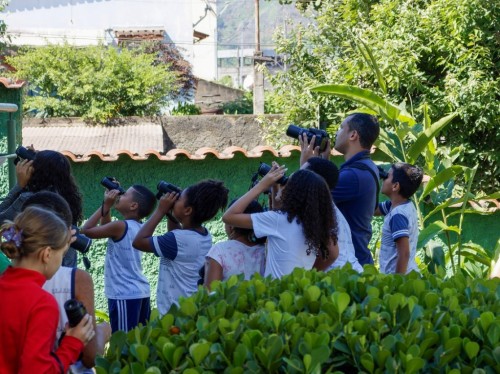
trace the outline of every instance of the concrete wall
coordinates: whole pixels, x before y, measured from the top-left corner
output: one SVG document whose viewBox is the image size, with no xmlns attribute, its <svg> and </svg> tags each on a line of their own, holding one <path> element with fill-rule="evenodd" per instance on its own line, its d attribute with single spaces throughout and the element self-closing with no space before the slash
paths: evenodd
<svg viewBox="0 0 500 374">
<path fill-rule="evenodd" d="M 201 79 L 198 79 L 196 87 L 195 100 L 195 104 L 199 106 L 203 111 L 221 107 L 223 103 L 234 101 L 244 96 L 244 91 L 232 88 L 213 82 Z"/>
</svg>

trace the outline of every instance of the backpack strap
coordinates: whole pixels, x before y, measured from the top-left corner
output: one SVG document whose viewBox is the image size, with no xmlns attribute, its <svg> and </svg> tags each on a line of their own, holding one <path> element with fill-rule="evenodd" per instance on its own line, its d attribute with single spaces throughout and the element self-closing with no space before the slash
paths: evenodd
<svg viewBox="0 0 500 374">
<path fill-rule="evenodd" d="M 365 170 L 369 172 L 372 176 L 375 182 L 376 188 L 376 205 L 374 211 L 377 209 L 379 202 L 379 198 L 380 188 L 379 179 L 374 171 L 367 165 L 359 161 L 357 161 L 347 166 L 347 168 L 351 168 L 361 170 Z"/>
</svg>

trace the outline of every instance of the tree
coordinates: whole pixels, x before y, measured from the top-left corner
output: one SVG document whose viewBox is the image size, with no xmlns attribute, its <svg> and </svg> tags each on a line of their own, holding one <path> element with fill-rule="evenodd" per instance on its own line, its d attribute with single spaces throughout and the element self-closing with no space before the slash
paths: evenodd
<svg viewBox="0 0 500 374">
<path fill-rule="evenodd" d="M 4 48 L 7 41 L 6 39 L 5 41 L 6 25 L 3 19 L 0 19 L 0 51 L 3 51 Z M 8 3 L 8 1 L 6 0 L 0 0 L 0 12 L 4 12 L 3 11 Z"/>
<path fill-rule="evenodd" d="M 389 100 L 400 103 L 406 101 L 414 115 L 422 114 L 424 101 L 429 104 L 429 114 L 436 119 L 453 111 L 459 114 L 444 132 L 441 141 L 453 147 L 462 145 L 464 150 L 459 160 L 470 167 L 479 162 L 477 185 L 488 191 L 493 191 L 500 186 L 500 154 L 497 149 L 500 141 L 500 73 L 500 40 L 498 34 L 500 27 L 500 1 L 486 2 L 479 0 L 434 0 L 424 1 L 402 0 L 334 0 L 330 1 L 295 1 L 314 22 L 297 28 L 293 37 L 278 31 L 276 38 L 278 53 L 286 56 L 288 70 L 270 78 L 276 90 L 273 96 L 275 105 L 277 95 L 282 110 L 290 119 L 310 126 L 322 118 L 338 124 L 340 115 L 353 107 L 337 98 L 316 96 L 307 89 L 318 84 L 327 83 L 348 84 L 374 90 L 378 84 L 378 75 L 364 57 L 363 41 L 373 52 L 373 58 L 380 67 L 379 73 L 388 78 L 386 85 L 380 88 Z"/>
<path fill-rule="evenodd" d="M 90 121 L 103 123 L 115 118 L 126 116 L 141 116 L 156 115 L 171 99 L 173 93 L 180 89 L 176 74 L 168 70 L 165 65 L 155 64 L 156 56 L 135 50 L 108 48 L 102 45 L 80 48 L 66 44 L 60 45 L 51 45 L 35 48 L 22 48 L 16 56 L 7 58 L 8 63 L 16 69 L 16 76 L 29 82 L 29 94 L 26 98 L 24 108 L 37 116 L 78 116 Z"/>
</svg>

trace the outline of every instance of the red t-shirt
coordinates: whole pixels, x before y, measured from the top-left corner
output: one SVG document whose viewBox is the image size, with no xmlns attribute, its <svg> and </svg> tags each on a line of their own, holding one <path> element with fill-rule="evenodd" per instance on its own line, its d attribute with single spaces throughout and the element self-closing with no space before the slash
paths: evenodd
<svg viewBox="0 0 500 374">
<path fill-rule="evenodd" d="M 53 351 L 59 316 L 58 306 L 53 296 L 41 288 L 46 280 L 41 273 L 21 268 L 9 267 L 0 277 L 0 373 L 57 373 L 66 372 L 71 364 L 76 362 L 84 347 L 82 341 L 70 336 L 65 336 L 56 352 Z"/>
</svg>

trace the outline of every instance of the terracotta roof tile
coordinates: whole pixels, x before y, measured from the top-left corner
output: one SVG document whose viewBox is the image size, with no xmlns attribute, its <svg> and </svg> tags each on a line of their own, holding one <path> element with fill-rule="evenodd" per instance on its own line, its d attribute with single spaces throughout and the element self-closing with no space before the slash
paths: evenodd
<svg viewBox="0 0 500 374">
<path fill-rule="evenodd" d="M 276 157 L 290 157 L 292 153 L 300 151 L 300 147 L 296 145 L 286 145 L 278 149 L 268 146 L 257 146 L 251 149 L 247 149 L 236 146 L 230 146 L 220 150 L 212 147 L 201 147 L 192 152 L 180 148 L 172 149 L 164 153 L 163 130 L 161 124 L 148 123 L 139 125 L 115 126 L 84 126 L 77 124 L 69 125 L 23 125 L 23 145 L 33 144 L 37 150 L 50 149 L 59 151 L 75 162 L 86 162 L 95 157 L 107 162 L 117 161 L 120 156 L 127 156 L 134 160 L 140 161 L 155 157 L 162 161 L 172 161 L 180 156 L 195 160 L 203 160 L 210 154 L 220 159 L 232 159 L 236 153 L 240 153 L 249 158 L 258 158 L 268 151 Z M 338 155 L 335 151 L 331 154 Z"/>
</svg>

